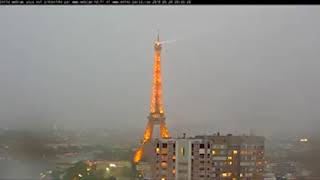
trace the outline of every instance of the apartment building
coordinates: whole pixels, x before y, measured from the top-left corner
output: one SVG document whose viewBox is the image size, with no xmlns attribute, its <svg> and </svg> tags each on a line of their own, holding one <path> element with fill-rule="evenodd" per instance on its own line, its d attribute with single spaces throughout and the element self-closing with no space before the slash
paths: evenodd
<svg viewBox="0 0 320 180">
<path fill-rule="evenodd" d="M 230 134 L 226 135 L 221 135 L 218 133 L 213 135 L 200 136 L 162 139 L 155 139 L 152 143 L 153 150 L 151 155 L 152 157 L 151 163 L 152 179 L 157 180 L 239 180 L 258 180 L 263 179 L 264 165 L 264 144 L 265 138 L 261 136 L 248 136 L 244 135 L 240 136 L 234 136 Z"/>
</svg>

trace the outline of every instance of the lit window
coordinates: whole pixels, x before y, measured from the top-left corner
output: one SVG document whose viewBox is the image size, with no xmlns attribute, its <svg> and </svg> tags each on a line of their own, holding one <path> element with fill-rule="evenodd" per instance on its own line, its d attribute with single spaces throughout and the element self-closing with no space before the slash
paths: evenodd
<svg viewBox="0 0 320 180">
<path fill-rule="evenodd" d="M 233 174 L 232 173 L 228 173 L 224 172 L 226 173 L 222 173 L 222 177 L 229 177 Z"/>
<path fill-rule="evenodd" d="M 166 180 L 166 178 L 164 177 L 162 177 L 161 180 Z"/>
<path fill-rule="evenodd" d="M 308 139 L 304 138 L 305 139 L 300 139 L 300 142 L 308 142 Z"/>
<path fill-rule="evenodd" d="M 160 148 L 157 147 L 156 150 L 157 154 L 158 153 L 160 152 Z"/>
<path fill-rule="evenodd" d="M 238 154 L 238 151 L 237 150 L 233 150 L 233 154 Z"/>
<path fill-rule="evenodd" d="M 228 156 L 228 160 L 232 160 L 232 157 L 230 156 Z"/>
<path fill-rule="evenodd" d="M 167 163 L 165 162 L 161 162 L 161 167 L 163 168 L 167 168 Z"/>
<path fill-rule="evenodd" d="M 215 155 L 216 153 L 216 151 L 214 150 L 212 150 L 212 154 Z"/>
<path fill-rule="evenodd" d="M 183 157 L 185 155 L 185 151 L 183 146 L 180 150 L 180 151 Z"/>
<path fill-rule="evenodd" d="M 232 161 L 231 162 L 230 160 L 229 165 L 232 165 Z"/>
</svg>

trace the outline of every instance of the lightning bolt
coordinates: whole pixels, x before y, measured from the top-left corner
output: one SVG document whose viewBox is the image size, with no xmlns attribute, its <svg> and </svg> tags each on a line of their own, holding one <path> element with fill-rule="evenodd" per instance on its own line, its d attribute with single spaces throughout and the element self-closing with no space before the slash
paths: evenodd
<svg viewBox="0 0 320 180">
<path fill-rule="evenodd" d="M 161 44 L 168 44 L 178 41 L 176 40 L 166 40 L 168 41 L 164 41 L 158 42 Z"/>
</svg>

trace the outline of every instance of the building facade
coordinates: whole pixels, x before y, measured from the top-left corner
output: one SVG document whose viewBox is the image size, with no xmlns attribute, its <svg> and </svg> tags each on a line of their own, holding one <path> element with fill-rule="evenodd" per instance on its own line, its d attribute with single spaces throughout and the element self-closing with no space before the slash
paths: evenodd
<svg viewBox="0 0 320 180">
<path fill-rule="evenodd" d="M 223 136 L 218 133 L 218 134 L 207 136 L 197 136 L 190 138 L 183 137 L 181 138 L 155 139 L 152 145 L 154 148 L 152 156 L 151 167 L 153 178 L 155 180 L 221 180 L 258 180 L 263 179 L 264 165 L 264 144 L 265 138 L 260 136 L 234 136 L 230 134 Z"/>
</svg>

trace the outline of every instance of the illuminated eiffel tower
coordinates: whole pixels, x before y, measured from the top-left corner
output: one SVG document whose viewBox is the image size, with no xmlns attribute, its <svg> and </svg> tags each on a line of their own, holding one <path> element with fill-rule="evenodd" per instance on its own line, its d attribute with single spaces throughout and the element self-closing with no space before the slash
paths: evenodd
<svg viewBox="0 0 320 180">
<path fill-rule="evenodd" d="M 161 54 L 162 42 L 161 44 L 159 37 L 159 33 L 155 42 L 154 47 L 155 50 L 154 55 L 153 77 L 152 92 L 150 109 L 150 113 L 148 117 L 148 121 L 143 137 L 140 147 L 136 150 L 133 161 L 137 164 L 141 159 L 143 155 L 144 151 L 145 144 L 149 142 L 152 138 L 153 134 L 153 129 L 155 125 L 159 125 L 160 127 L 160 137 L 163 138 L 168 138 L 170 137 L 169 132 L 166 126 L 165 120 L 165 116 L 164 112 L 162 94 L 162 90 L 161 67 Z"/>
</svg>

